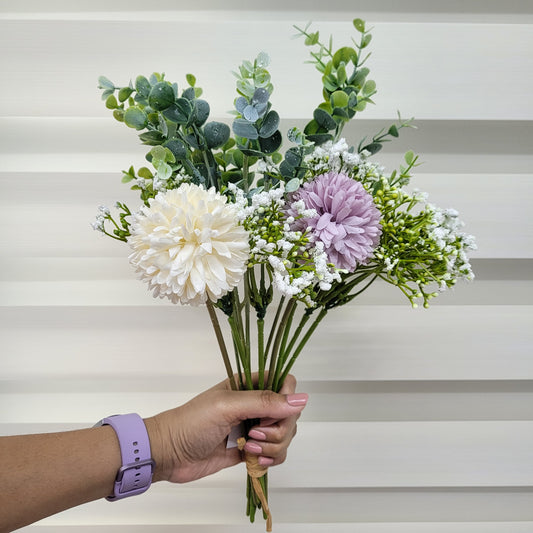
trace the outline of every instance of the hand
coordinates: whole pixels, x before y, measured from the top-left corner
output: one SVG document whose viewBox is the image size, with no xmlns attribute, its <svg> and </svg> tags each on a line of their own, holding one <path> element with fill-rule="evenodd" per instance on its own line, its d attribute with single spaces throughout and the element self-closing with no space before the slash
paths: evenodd
<svg viewBox="0 0 533 533">
<path fill-rule="evenodd" d="M 307 394 L 295 394 L 296 380 L 289 374 L 279 394 L 269 391 L 232 391 L 227 380 L 204 392 L 182 406 L 162 413 L 146 420 L 152 446 L 152 453 L 157 465 L 154 480 L 165 480 L 181 483 L 195 480 L 242 462 L 241 452 L 236 448 L 226 449 L 227 437 L 233 427 L 248 419 L 260 419 L 259 424 L 250 430 L 245 451 L 259 455 L 259 463 L 265 466 L 280 464 L 285 460 L 288 446 L 296 433 L 296 422 L 307 401 Z"/>
</svg>

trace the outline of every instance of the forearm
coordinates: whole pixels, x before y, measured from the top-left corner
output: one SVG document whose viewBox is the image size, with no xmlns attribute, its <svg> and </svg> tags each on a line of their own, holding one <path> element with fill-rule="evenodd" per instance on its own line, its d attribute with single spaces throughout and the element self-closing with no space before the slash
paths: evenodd
<svg viewBox="0 0 533 533">
<path fill-rule="evenodd" d="M 45 517 L 77 505 L 104 497 L 112 493 L 114 480 L 121 463 L 120 450 L 115 432 L 109 425 L 97 428 L 58 433 L 4 437 L 0 439 L 0 455 L 4 464 L 0 497 L 0 531 L 5 532 L 21 527 Z"/>
</svg>

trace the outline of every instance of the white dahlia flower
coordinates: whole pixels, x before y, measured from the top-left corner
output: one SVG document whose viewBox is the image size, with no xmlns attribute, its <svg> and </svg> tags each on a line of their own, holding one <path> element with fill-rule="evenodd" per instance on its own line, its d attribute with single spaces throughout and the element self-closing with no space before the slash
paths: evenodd
<svg viewBox="0 0 533 533">
<path fill-rule="evenodd" d="M 215 302 L 238 284 L 245 272 L 249 255 L 249 236 L 247 231 L 238 224 L 237 207 L 212 188 L 208 190 L 194 184 L 182 184 L 179 188 L 160 193 L 150 201 L 149 207 L 143 207 L 141 213 L 135 214 L 128 243 L 134 251 L 129 257 L 130 262 L 140 274 L 140 279 L 146 282 L 155 297 L 167 297 L 174 303 L 198 305 L 206 302 L 207 298 Z"/>
</svg>

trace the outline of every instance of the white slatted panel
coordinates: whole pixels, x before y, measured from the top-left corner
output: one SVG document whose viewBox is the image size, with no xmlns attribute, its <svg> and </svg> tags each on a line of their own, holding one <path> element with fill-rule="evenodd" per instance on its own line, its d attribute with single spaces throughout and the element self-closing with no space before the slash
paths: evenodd
<svg viewBox="0 0 533 533">
<path fill-rule="evenodd" d="M 127 267 L 125 245 L 101 238 L 88 227 L 99 205 L 132 196 L 120 182 L 120 170 L 144 160 L 134 132 L 113 121 L 100 100 L 95 81 L 101 73 L 124 85 L 133 76 L 159 70 L 181 83 L 186 72 L 195 73 L 216 118 L 226 120 L 234 96 L 231 69 L 263 49 L 271 55 L 275 90 L 273 102 L 287 124 L 302 124 L 319 100 L 320 83 L 311 66 L 302 65 L 307 53 L 301 41 L 291 42 L 292 24 L 315 20 L 323 36 L 333 31 L 339 44 L 350 34 L 350 19 L 359 15 L 375 26 L 370 66 L 378 85 L 377 104 L 346 130 L 353 141 L 389 125 L 399 111 L 417 117 L 418 130 L 410 130 L 378 156 L 381 162 L 392 169 L 410 147 L 424 160 L 413 185 L 429 191 L 433 202 L 458 208 L 480 244 L 473 260 L 478 279 L 440 297 L 429 311 L 412 309 L 390 286 L 378 285 L 351 305 L 330 314 L 295 369 L 302 389 L 312 394 L 286 464 L 272 471 L 272 501 L 276 531 L 290 533 L 529 533 L 533 531 L 533 231 L 531 213 L 533 190 L 533 76 L 533 6 L 527 0 L 446 2 L 405 0 L 399 8 L 393 0 L 376 0 L 362 12 L 350 1 L 315 2 L 270 0 L 268 11 L 236 1 L 197 0 L 193 11 L 172 0 L 160 0 L 155 7 L 139 1 L 6 0 L 0 3 L 0 274 L 0 432 L 8 434 L 86 427 L 106 414 L 131 410 L 147 415 L 183 402 L 224 375 L 205 310 L 174 307 L 152 299 Z M 188 486 L 155 485 L 146 495 L 114 506 L 98 501 L 25 528 L 40 533 L 120 533 L 124 531 L 234 533 L 263 530 L 263 525 L 248 526 L 243 515 L 243 469 L 237 468 Z M 151 352 L 148 373 L 143 353 Z"/>
</svg>

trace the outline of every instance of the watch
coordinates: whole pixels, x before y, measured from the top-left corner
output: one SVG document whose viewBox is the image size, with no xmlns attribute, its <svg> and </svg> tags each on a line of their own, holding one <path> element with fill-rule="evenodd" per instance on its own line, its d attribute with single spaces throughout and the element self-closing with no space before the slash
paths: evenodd
<svg viewBox="0 0 533 533">
<path fill-rule="evenodd" d="M 109 501 L 115 501 L 127 497 L 143 493 L 150 487 L 155 466 L 155 462 L 151 457 L 150 443 L 147 430 L 143 420 L 138 414 L 133 413 L 129 414 L 109 416 L 98 422 L 94 427 L 105 425 L 110 425 L 116 433 L 120 446 L 122 461 L 122 465 L 118 471 L 114 486 L 114 493 L 105 498 Z"/>
</svg>

